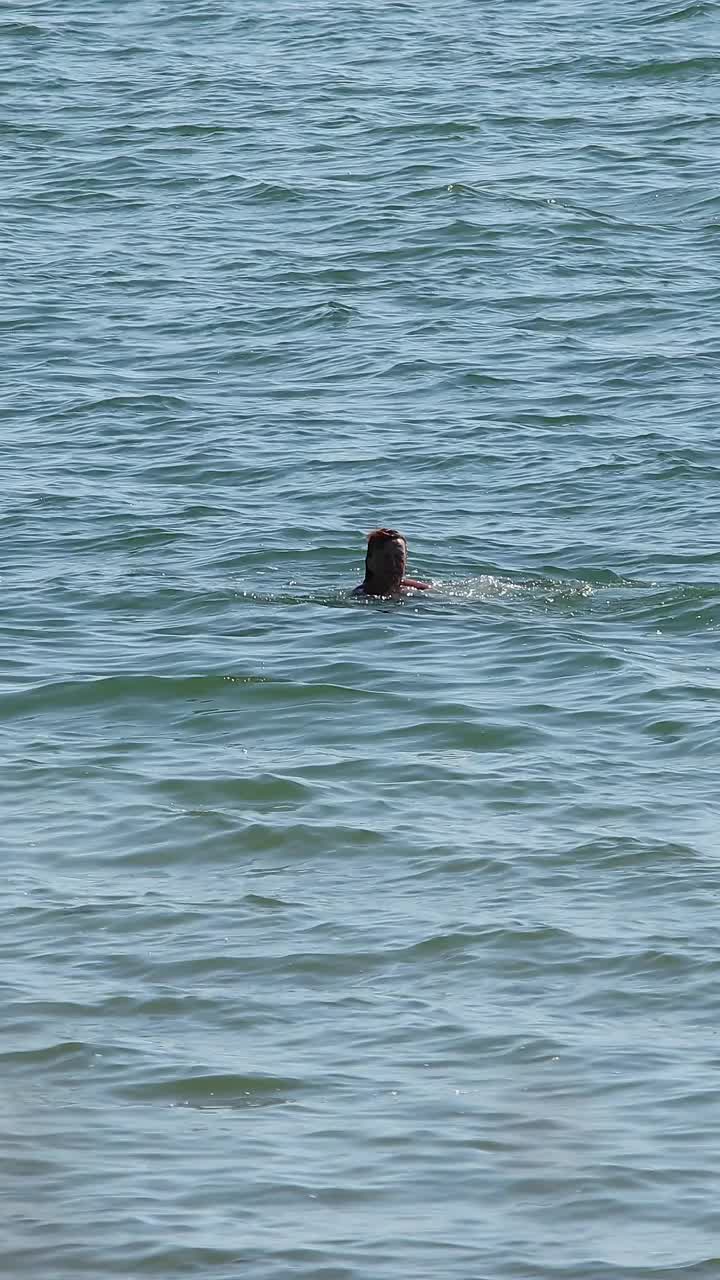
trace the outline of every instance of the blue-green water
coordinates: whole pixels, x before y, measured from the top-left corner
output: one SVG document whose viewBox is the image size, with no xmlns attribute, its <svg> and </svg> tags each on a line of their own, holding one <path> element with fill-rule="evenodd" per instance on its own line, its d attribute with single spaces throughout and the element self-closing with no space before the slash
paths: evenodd
<svg viewBox="0 0 720 1280">
<path fill-rule="evenodd" d="M 720 552 L 717 364 L 720 354 L 719 5 L 678 0 L 432 0 L 242 0 L 46 0 L 2 9 L 2 580 L 0 646 L 2 740 L 0 1121 L 4 1275 L 42 1280 L 241 1280 L 717 1280 L 720 1269 L 718 840 Z M 362 574 L 363 533 L 382 522 L 408 535 L 412 570 L 437 582 L 429 597 L 370 604 L 347 596 Z"/>
</svg>

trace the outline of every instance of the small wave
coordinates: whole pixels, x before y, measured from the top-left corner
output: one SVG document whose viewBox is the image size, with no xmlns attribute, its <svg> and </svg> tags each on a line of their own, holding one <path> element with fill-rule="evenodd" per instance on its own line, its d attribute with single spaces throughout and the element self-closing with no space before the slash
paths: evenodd
<svg viewBox="0 0 720 1280">
<path fill-rule="evenodd" d="M 326 301 L 310 306 L 280 307 L 271 309 L 263 313 L 256 328 L 263 330 L 277 331 L 282 334 L 298 329 L 305 330 L 327 324 L 345 324 L 358 314 L 357 308 L 332 299 Z"/>
<path fill-rule="evenodd" d="M 432 751 L 470 751 L 474 753 L 494 753 L 526 750 L 540 743 L 545 735 L 540 728 L 508 723 L 490 722 L 470 723 L 466 715 L 457 719 L 430 719 L 426 716 L 389 733 L 388 740 L 396 744 L 410 744 L 420 739 L 423 744 L 432 744 Z"/>
<path fill-rule="evenodd" d="M 716 14 L 718 7 L 716 0 L 695 0 L 689 4 L 673 5 L 662 4 L 649 12 L 644 14 L 634 11 L 630 20 L 632 26 L 643 25 L 658 25 L 684 21 L 697 17 L 702 17 Z"/>
<path fill-rule="evenodd" d="M 647 584 L 635 584 L 616 596 L 607 596 L 604 602 L 606 609 L 630 621 L 652 625 L 663 633 L 682 633 L 713 629 L 720 627 L 720 584 L 651 583 Z"/>
<path fill-rule="evenodd" d="M 0 39 L 17 37 L 28 38 L 46 38 L 50 33 L 48 30 L 35 24 L 10 21 L 4 23 L 0 23 Z"/>
<path fill-rule="evenodd" d="M 5 716 L 23 715 L 39 707 L 45 710 L 85 708 L 140 700 L 144 702 L 173 700 L 179 697 L 189 699 L 226 692 L 230 686 L 238 684 L 254 685 L 272 683 L 271 677 L 248 675 L 228 675 L 166 676 L 127 673 L 122 675 L 50 682 L 34 686 L 21 692 L 15 691 L 0 697 L 0 708 Z"/>
<path fill-rule="evenodd" d="M 291 809 L 307 800 L 312 793 L 309 785 L 294 778 L 273 774 L 255 774 L 250 777 L 244 778 L 229 776 L 223 778 L 201 779 L 189 777 L 164 780 L 155 784 L 155 789 L 158 795 L 171 798 L 189 809 L 195 803 L 215 807 L 226 805 L 246 806 L 252 810 L 271 807 L 274 812 L 287 808 Z"/>
<path fill-rule="evenodd" d="M 226 135 L 235 136 L 239 134 L 244 135 L 250 131 L 246 123 L 228 124 L 215 123 L 209 124 L 204 124 L 196 122 L 179 122 L 175 124 L 161 125 L 154 125 L 152 132 L 155 136 L 162 137 L 202 138 Z M 138 53 L 143 51 L 139 49 L 133 50 L 125 49 L 123 53 L 128 54 L 133 52 Z"/>
<path fill-rule="evenodd" d="M 670 864 L 680 870 L 697 861 L 698 855 L 695 849 L 686 844 L 645 840 L 629 836 L 621 837 L 607 836 L 579 845 L 572 852 L 572 859 L 585 868 L 592 864 L 630 871 L 657 868 L 659 863 Z"/>
<path fill-rule="evenodd" d="M 641 62 L 629 65 L 618 60 L 609 60 L 601 66 L 591 69 L 587 74 L 594 79 L 607 79 L 620 80 L 635 79 L 648 80 L 665 79 L 669 81 L 684 78 L 691 78 L 715 76 L 720 68 L 720 56 L 713 54 L 706 54 L 693 57 L 668 60 L 657 60 Z"/>
<path fill-rule="evenodd" d="M 20 1066 L 31 1068 L 45 1066 L 86 1063 L 92 1055 L 92 1051 L 89 1046 L 81 1042 L 65 1041 L 35 1049 L 17 1050 L 0 1054 L 0 1061 L 5 1067 Z"/>
<path fill-rule="evenodd" d="M 102 397 L 94 400 L 80 401 L 42 416 L 44 423 L 65 422 L 69 419 L 96 413 L 123 411 L 141 411 L 147 409 L 173 410 L 187 407 L 189 401 L 171 394 L 143 393 L 136 395 L 119 395 Z"/>
<path fill-rule="evenodd" d="M 464 138 L 478 133 L 482 126 L 475 120 L 436 120 L 422 119 L 392 124 L 376 125 L 369 130 L 369 136 L 382 141 L 410 137 L 438 138 L 451 140 Z"/>
<path fill-rule="evenodd" d="M 123 1088 L 117 1091 L 130 1100 L 151 1102 L 157 1101 L 200 1109 L 239 1109 L 259 1107 L 289 1101 L 289 1095 L 302 1087 L 302 1082 L 296 1079 L 259 1075 L 228 1075 L 186 1076 Z"/>
<path fill-rule="evenodd" d="M 302 189 L 262 181 L 245 187 L 243 194 L 259 202 L 274 203 L 297 203 L 304 199 L 306 194 Z"/>
<path fill-rule="evenodd" d="M 489 925 L 485 927 L 438 934 L 403 949 L 403 958 L 411 959 L 438 956 L 449 957 L 455 955 L 465 957 L 469 949 L 476 951 L 478 947 L 506 950 L 514 965 L 531 965 L 536 962 L 538 950 L 557 949 L 562 950 L 578 940 L 571 931 L 551 926 L 540 927 L 524 926 L 518 922 L 504 926 Z"/>
</svg>

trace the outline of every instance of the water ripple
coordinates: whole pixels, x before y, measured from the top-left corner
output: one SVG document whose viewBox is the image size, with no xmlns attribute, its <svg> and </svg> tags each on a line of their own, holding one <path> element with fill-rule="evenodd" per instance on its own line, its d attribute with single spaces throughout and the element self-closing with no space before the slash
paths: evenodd
<svg viewBox="0 0 720 1280">
<path fill-rule="evenodd" d="M 720 335 L 713 251 L 718 228 L 715 0 L 485 3 L 437 0 L 260 3 L 68 0 L 60 18 L 46 5 L 5 5 L 2 222 L 4 491 L 0 654 L 3 1023 L 1 1038 L 5 1270 L 13 1276 L 302 1280 L 716 1279 L 717 776 L 718 473 L 715 371 Z M 385 523 L 408 534 L 412 571 L 433 588 L 396 601 L 357 599 L 367 530 Z"/>
</svg>

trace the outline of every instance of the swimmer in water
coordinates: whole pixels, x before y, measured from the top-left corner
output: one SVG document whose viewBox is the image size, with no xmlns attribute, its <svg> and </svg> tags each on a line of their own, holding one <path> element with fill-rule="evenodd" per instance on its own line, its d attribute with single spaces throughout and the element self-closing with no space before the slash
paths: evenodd
<svg viewBox="0 0 720 1280">
<path fill-rule="evenodd" d="M 407 541 L 397 530 L 386 528 L 379 528 L 369 534 L 367 550 L 364 582 L 354 589 L 353 594 L 380 597 L 386 597 L 399 595 L 410 589 L 421 590 L 428 590 L 432 584 L 415 579 L 404 577 L 407 561 Z"/>
</svg>

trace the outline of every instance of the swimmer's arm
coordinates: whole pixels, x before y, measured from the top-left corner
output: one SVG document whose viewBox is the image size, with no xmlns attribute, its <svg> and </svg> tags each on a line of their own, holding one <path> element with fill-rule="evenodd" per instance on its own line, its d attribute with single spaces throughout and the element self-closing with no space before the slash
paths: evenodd
<svg viewBox="0 0 720 1280">
<path fill-rule="evenodd" d="M 419 590 L 429 590 L 433 584 L 410 578 L 406 578 L 402 580 L 401 586 L 412 588 Z"/>
</svg>

